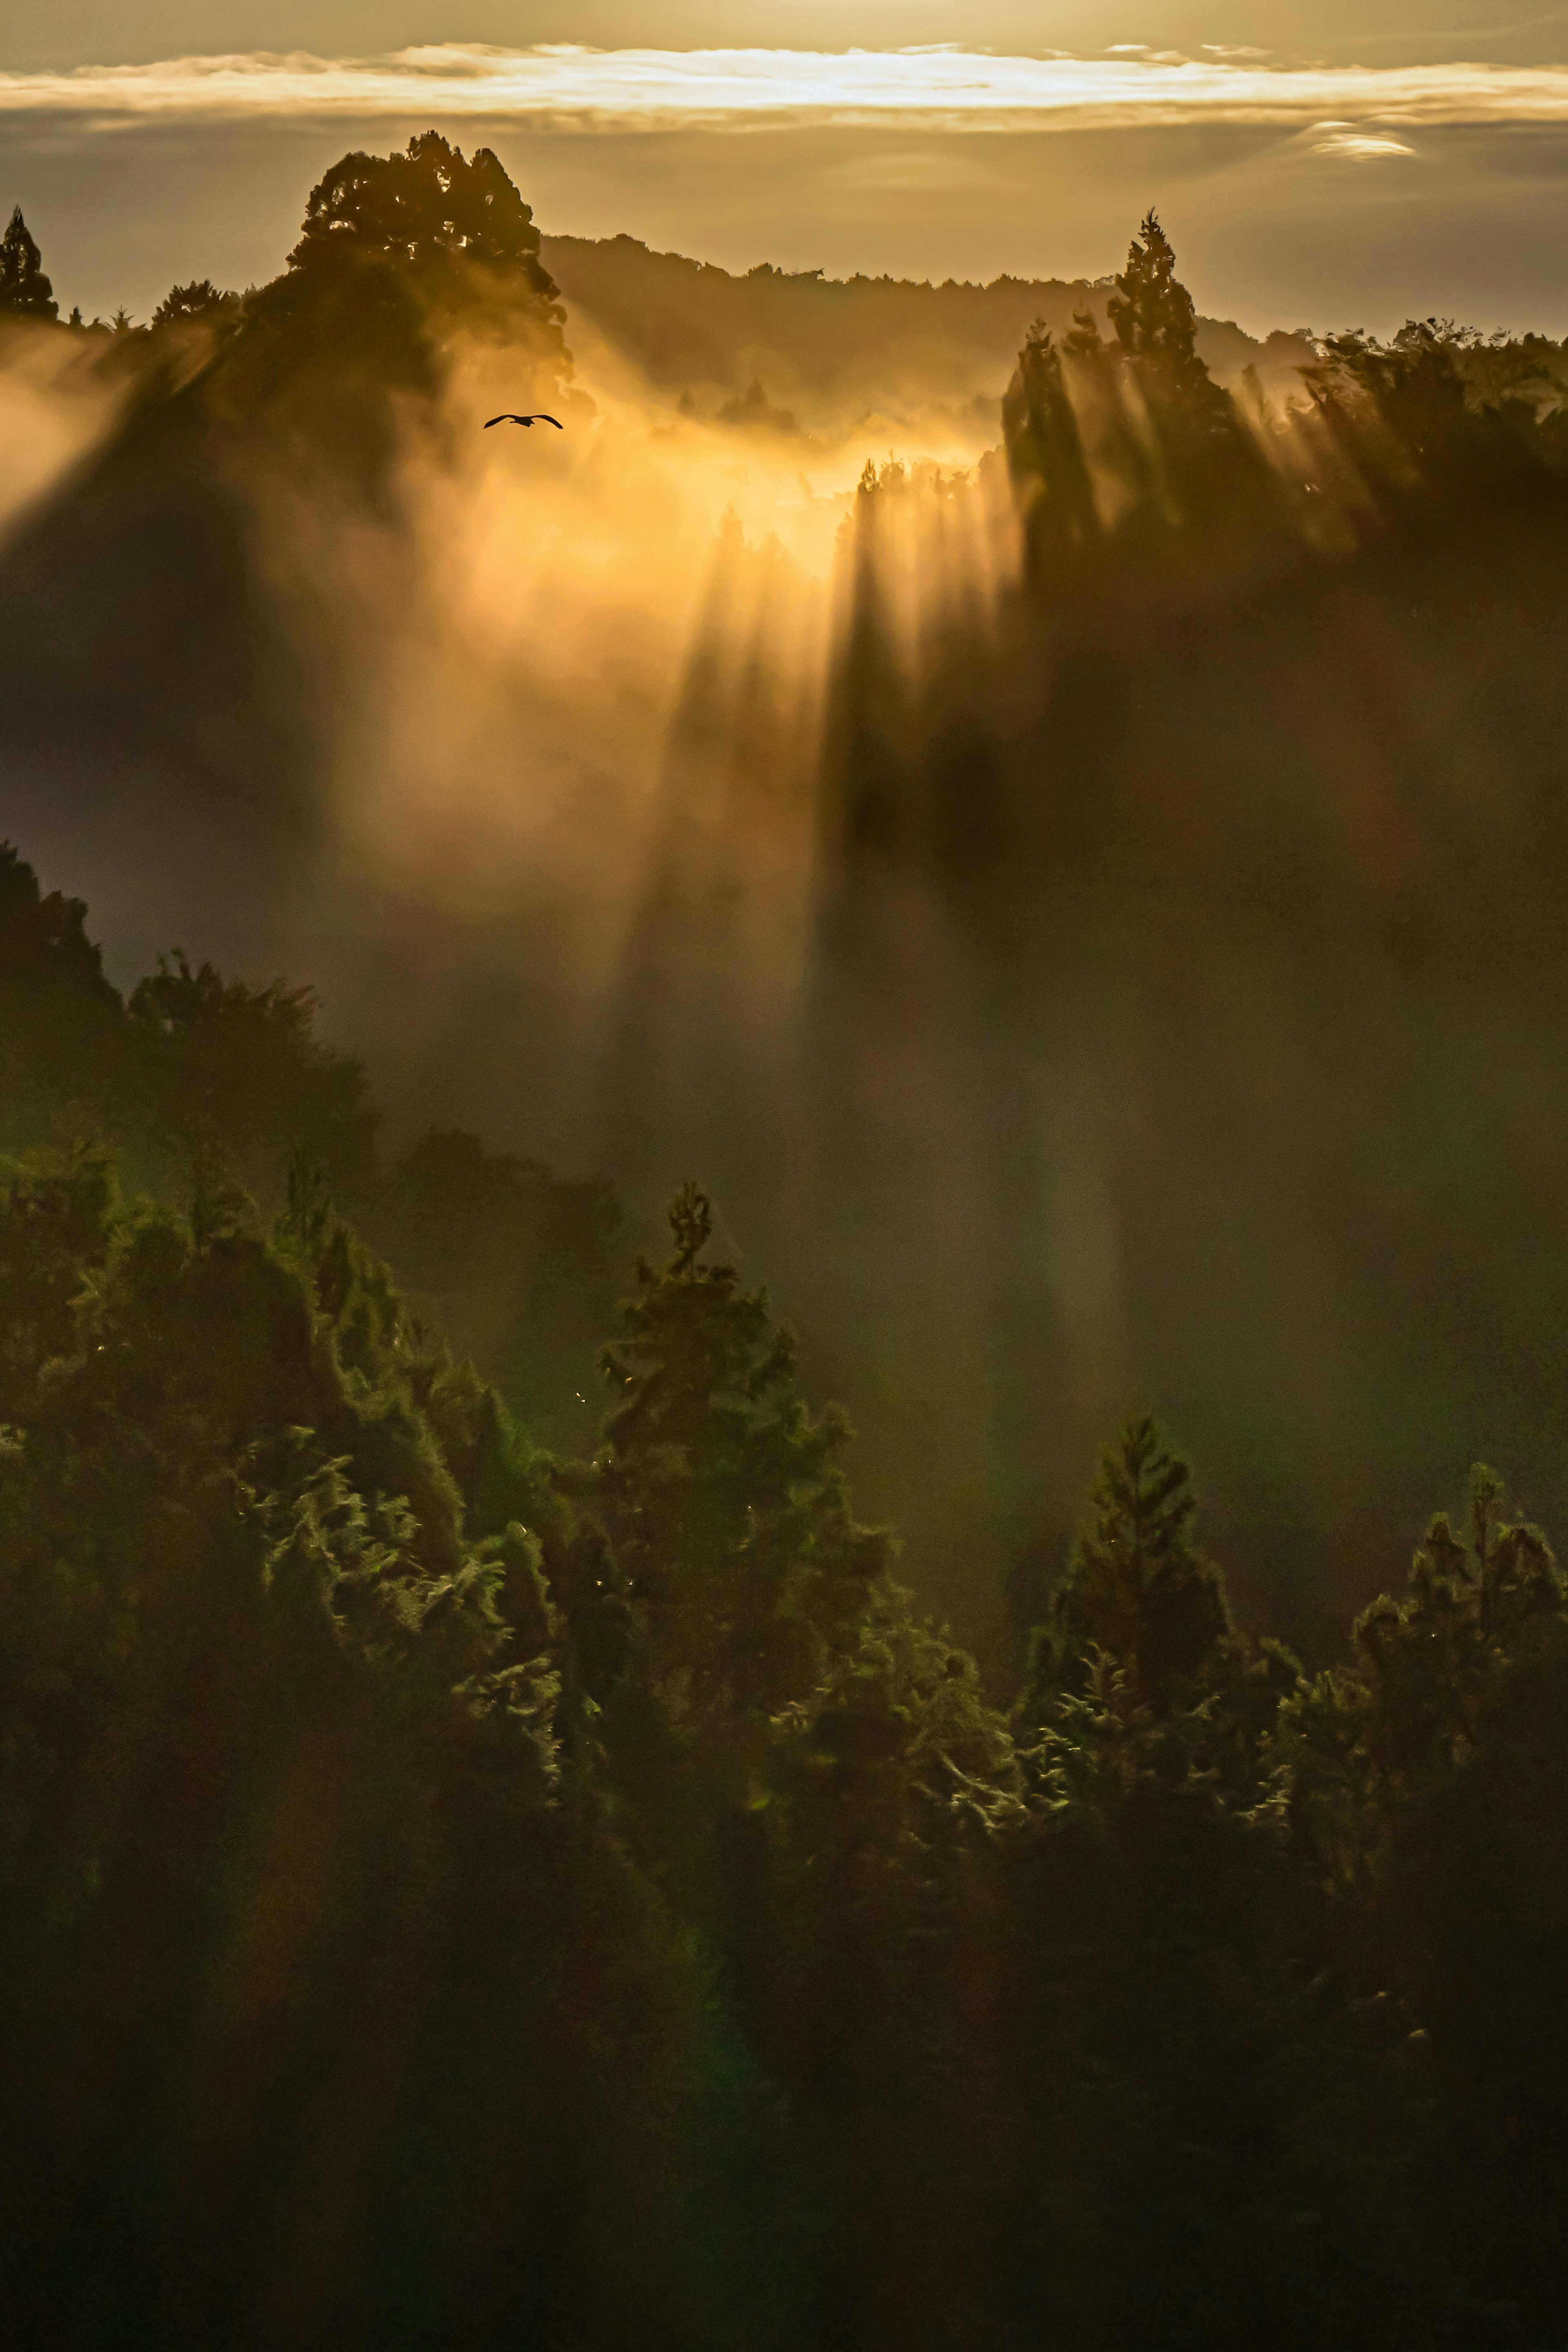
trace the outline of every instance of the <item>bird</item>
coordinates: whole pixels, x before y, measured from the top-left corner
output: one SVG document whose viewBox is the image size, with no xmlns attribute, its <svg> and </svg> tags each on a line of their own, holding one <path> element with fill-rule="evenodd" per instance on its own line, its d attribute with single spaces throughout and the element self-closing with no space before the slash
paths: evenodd
<svg viewBox="0 0 1568 2352">
<path fill-rule="evenodd" d="M 536 422 L 551 423 L 557 429 L 565 430 L 559 421 L 552 416 L 541 412 L 529 415 L 508 413 L 486 420 L 484 430 L 502 422 L 511 422 L 528 428 Z"/>
</svg>

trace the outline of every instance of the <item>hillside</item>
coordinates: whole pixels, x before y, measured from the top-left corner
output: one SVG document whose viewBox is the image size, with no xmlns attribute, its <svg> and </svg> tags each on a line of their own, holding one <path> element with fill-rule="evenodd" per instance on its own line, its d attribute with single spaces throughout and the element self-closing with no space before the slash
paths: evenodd
<svg viewBox="0 0 1568 2352">
<path fill-rule="evenodd" d="M 686 393 L 704 415 L 743 394 L 755 381 L 808 430 L 940 411 L 990 425 L 1030 322 L 1042 317 L 1059 339 L 1071 330 L 1075 311 L 1091 309 L 1102 321 L 1113 281 L 998 278 L 986 285 L 950 280 L 941 285 L 862 276 L 838 281 L 815 271 L 790 273 L 764 263 L 742 276 L 674 253 L 657 253 L 627 234 L 610 239 L 543 236 L 541 255 L 565 299 L 580 356 L 583 326 L 653 385 L 676 398 Z M 1300 334 L 1277 331 L 1261 342 L 1230 321 L 1199 319 L 1197 351 L 1215 375 L 1228 381 L 1253 364 L 1267 383 L 1288 388 L 1295 368 L 1312 361 L 1312 346 Z"/>
</svg>

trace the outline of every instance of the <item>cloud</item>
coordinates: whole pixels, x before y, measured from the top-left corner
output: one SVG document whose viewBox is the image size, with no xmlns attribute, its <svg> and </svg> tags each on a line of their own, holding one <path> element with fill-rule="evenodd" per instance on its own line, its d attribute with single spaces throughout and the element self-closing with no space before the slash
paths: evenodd
<svg viewBox="0 0 1568 2352">
<path fill-rule="evenodd" d="M 950 45 L 889 50 L 615 49 L 548 44 L 522 50 L 443 43 L 355 61 L 264 53 L 0 76 L 0 114 L 67 114 L 102 126 L 152 120 L 465 118 L 622 129 L 898 123 L 925 128 L 1034 130 L 1228 123 L 1308 130 L 1326 120 L 1365 131 L 1376 152 L 1400 152 L 1394 130 L 1427 123 L 1568 123 L 1568 67 L 1454 64 L 1386 68 L 1267 65 L 1239 55 L 1006 56 Z"/>
<path fill-rule="evenodd" d="M 1361 130 L 1343 122 L 1323 122 L 1312 127 L 1318 135 L 1311 141 L 1312 153 L 1364 162 L 1396 157 L 1413 157 L 1416 152 L 1412 146 L 1388 134 Z"/>
</svg>

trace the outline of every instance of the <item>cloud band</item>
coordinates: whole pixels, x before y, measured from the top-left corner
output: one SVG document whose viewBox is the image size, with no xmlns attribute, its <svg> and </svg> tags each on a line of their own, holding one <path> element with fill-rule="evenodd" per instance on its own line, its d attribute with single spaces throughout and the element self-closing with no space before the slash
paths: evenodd
<svg viewBox="0 0 1568 2352">
<path fill-rule="evenodd" d="M 0 74 L 0 113 L 69 113 L 105 128 L 147 120 L 210 121 L 248 116 L 538 119 L 591 129 L 738 128 L 810 123 L 1009 131 L 1225 123 L 1309 130 L 1332 117 L 1331 127 L 1568 122 L 1568 68 L 1435 65 L 1386 68 L 1262 64 L 1251 57 L 1001 56 L 956 46 L 872 51 L 592 49 L 555 45 L 521 50 L 441 44 L 362 60 L 329 60 L 301 54 L 186 58 L 152 65 L 85 68 L 66 73 Z"/>
</svg>

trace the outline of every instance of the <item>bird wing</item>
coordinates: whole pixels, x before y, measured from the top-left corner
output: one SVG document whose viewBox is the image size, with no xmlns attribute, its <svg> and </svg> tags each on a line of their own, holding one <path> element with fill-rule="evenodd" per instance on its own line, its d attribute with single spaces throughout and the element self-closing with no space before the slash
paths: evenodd
<svg viewBox="0 0 1568 2352">
<path fill-rule="evenodd" d="M 525 422 L 528 421 L 511 413 L 507 413 L 486 421 L 484 429 L 488 429 L 495 425 L 503 422 Z"/>
<path fill-rule="evenodd" d="M 535 421 L 538 421 L 550 423 L 559 429 L 565 430 L 559 420 L 544 413 L 538 413 Z"/>
</svg>

